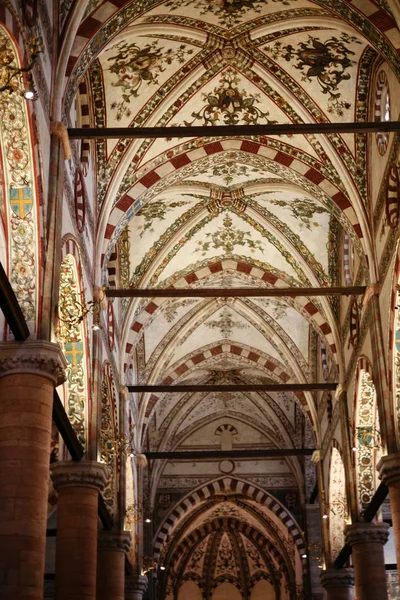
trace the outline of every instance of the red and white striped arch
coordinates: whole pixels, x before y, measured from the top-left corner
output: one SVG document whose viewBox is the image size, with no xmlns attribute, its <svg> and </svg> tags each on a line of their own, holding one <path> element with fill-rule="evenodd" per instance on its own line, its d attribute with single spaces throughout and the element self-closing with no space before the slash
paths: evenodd
<svg viewBox="0 0 400 600">
<path fill-rule="evenodd" d="M 243 262 L 232 259 L 228 259 L 212 263 L 173 282 L 170 288 L 183 289 L 189 287 L 190 285 L 214 274 L 226 270 L 235 270 L 260 280 L 272 287 L 280 288 L 287 287 L 287 283 L 282 279 L 271 273 L 263 270 L 247 262 Z M 153 314 L 166 300 L 165 298 L 154 298 L 147 304 L 130 327 L 125 347 L 124 371 L 126 372 L 130 361 L 130 355 L 134 346 L 137 341 L 141 331 Z M 338 355 L 333 332 L 325 316 L 323 316 L 313 302 L 307 298 L 298 296 L 296 299 L 298 306 L 305 310 L 308 314 L 326 342 L 334 356 Z"/>
<path fill-rule="evenodd" d="M 182 500 L 175 505 L 164 519 L 157 532 L 155 537 L 154 548 L 154 555 L 156 559 L 158 558 L 162 547 L 166 540 L 172 533 L 180 521 L 196 508 L 216 496 L 226 494 L 235 494 L 244 496 L 266 507 L 275 515 L 276 515 L 287 529 L 298 549 L 300 554 L 305 553 L 305 546 L 300 528 L 291 514 L 276 498 L 264 490 L 251 483 L 231 477 L 226 477 L 215 480 L 196 490 L 191 492 Z"/>
<path fill-rule="evenodd" d="M 327 178 L 321 171 L 321 165 L 317 164 L 313 167 L 287 153 L 276 150 L 263 143 L 240 139 L 226 139 L 219 141 L 213 141 L 166 160 L 156 167 L 142 175 L 131 188 L 113 207 L 109 216 L 105 231 L 101 252 L 101 267 L 105 266 L 105 258 L 116 227 L 124 218 L 127 212 L 130 211 L 130 218 L 142 208 L 140 200 L 145 193 L 165 177 L 186 166 L 206 157 L 233 149 L 264 158 L 268 161 L 272 161 L 293 171 L 307 182 L 316 185 L 334 204 L 338 212 L 343 214 L 358 238 L 364 237 L 356 214 L 347 195 L 334 183 Z"/>
</svg>

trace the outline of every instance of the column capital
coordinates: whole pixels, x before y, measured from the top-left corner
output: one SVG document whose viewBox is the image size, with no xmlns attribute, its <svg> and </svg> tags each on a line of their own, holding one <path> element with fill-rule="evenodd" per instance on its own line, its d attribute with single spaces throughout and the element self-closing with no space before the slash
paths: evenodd
<svg viewBox="0 0 400 600">
<path fill-rule="evenodd" d="M 321 573 L 321 582 L 322 586 L 326 589 L 342 587 L 340 588 L 352 588 L 354 585 L 354 573 L 353 569 L 349 568 L 344 568 L 338 569 L 332 568 L 328 568 Z"/>
<path fill-rule="evenodd" d="M 0 342 L 0 377 L 11 375 L 25 374 L 29 373 L 34 375 L 38 375 L 51 381 L 55 387 L 63 383 L 66 379 L 65 370 L 67 363 L 59 344 L 41 340 L 27 340 L 22 342 L 14 341 Z"/>
<path fill-rule="evenodd" d="M 140 593 L 143 595 L 146 590 L 148 586 L 148 581 L 147 576 L 138 574 L 133 574 L 125 577 L 125 590 L 128 594 L 131 593 Z"/>
<path fill-rule="evenodd" d="M 382 457 L 377 465 L 377 469 L 379 472 L 379 478 L 388 486 L 396 482 L 400 481 L 400 454 L 391 454 Z"/>
<path fill-rule="evenodd" d="M 347 525 L 345 529 L 345 542 L 351 546 L 364 543 L 378 543 L 383 545 L 387 542 L 389 534 L 388 531 L 390 526 L 386 523 L 354 523 L 356 524 Z"/>
<path fill-rule="evenodd" d="M 84 461 L 78 462 L 66 461 L 54 463 L 51 468 L 51 476 L 54 486 L 57 491 L 69 487 L 84 487 L 94 489 L 99 492 L 104 488 L 107 478 L 107 465 L 94 461 Z"/>
<path fill-rule="evenodd" d="M 131 535 L 129 531 L 106 530 L 102 530 L 99 532 L 98 547 L 99 549 L 109 551 L 117 551 L 125 553 L 129 550 L 131 542 Z"/>
</svg>

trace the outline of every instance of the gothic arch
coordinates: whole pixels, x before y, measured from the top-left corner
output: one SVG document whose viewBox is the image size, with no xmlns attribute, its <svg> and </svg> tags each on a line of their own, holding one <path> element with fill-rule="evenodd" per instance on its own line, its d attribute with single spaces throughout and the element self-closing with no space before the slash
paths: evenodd
<svg viewBox="0 0 400 600">
<path fill-rule="evenodd" d="M 239 494 L 249 498 L 265 506 L 277 516 L 282 523 L 288 530 L 294 541 L 299 551 L 300 555 L 305 552 L 305 546 L 301 532 L 301 530 L 292 514 L 273 496 L 268 492 L 256 486 L 238 478 L 226 477 L 221 477 L 190 493 L 181 500 L 170 510 L 159 527 L 155 535 L 154 550 L 154 555 L 157 558 L 165 541 L 169 537 L 179 521 L 206 500 L 216 495 L 233 494 Z"/>
</svg>

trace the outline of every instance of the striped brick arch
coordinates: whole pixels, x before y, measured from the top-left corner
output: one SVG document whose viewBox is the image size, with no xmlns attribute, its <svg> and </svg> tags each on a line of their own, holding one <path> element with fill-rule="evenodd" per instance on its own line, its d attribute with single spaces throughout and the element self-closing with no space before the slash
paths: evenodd
<svg viewBox="0 0 400 600">
<path fill-rule="evenodd" d="M 231 354 L 237 357 L 240 356 L 249 361 L 253 362 L 255 367 L 266 369 L 275 376 L 277 380 L 283 383 L 294 383 L 292 376 L 282 369 L 282 366 L 271 357 L 264 355 L 260 351 L 256 351 L 243 345 L 241 346 L 229 342 L 208 346 L 201 352 L 196 351 L 187 356 L 185 360 L 168 372 L 166 377 L 161 381 L 160 385 L 171 385 L 183 375 L 188 373 L 193 367 L 200 368 L 201 363 L 213 357 L 223 354 Z M 147 424 L 154 409 L 161 395 L 151 394 L 146 406 L 145 417 L 143 423 Z M 305 396 L 303 392 L 293 392 L 300 402 L 313 427 L 314 421 Z"/>
<path fill-rule="evenodd" d="M 68 254 L 73 255 L 76 260 L 78 273 L 81 277 L 81 270 L 82 272 L 81 263 L 81 257 L 80 252 L 79 245 L 76 239 L 70 234 L 66 234 L 61 241 L 61 263 Z"/>
<path fill-rule="evenodd" d="M 391 163 L 386 177 L 385 193 L 386 217 L 388 225 L 393 229 L 397 228 L 399 222 L 400 200 L 400 185 L 398 168 L 396 164 Z"/>
<path fill-rule="evenodd" d="M 180 154 L 165 161 L 142 176 L 131 188 L 115 205 L 111 211 L 106 228 L 103 243 L 101 258 L 101 266 L 104 266 L 107 250 L 117 225 L 127 216 L 129 220 L 139 211 L 142 205 L 142 196 L 154 185 L 161 181 L 165 177 L 184 167 L 209 156 L 234 149 L 253 155 L 259 156 L 289 168 L 306 181 L 315 185 L 333 202 L 338 215 L 342 213 L 353 228 L 357 237 L 362 238 L 362 231 L 355 212 L 348 198 L 344 192 L 321 172 L 319 164 L 315 164 L 313 167 L 287 153 L 269 147 L 267 137 L 263 143 L 242 139 L 231 138 L 218 141 L 213 141 Z"/>
<path fill-rule="evenodd" d="M 78 103 L 77 118 L 78 126 L 84 128 L 90 128 L 90 102 L 88 90 L 88 84 L 86 78 L 81 81 L 78 87 Z M 90 143 L 88 139 L 82 139 L 81 144 L 80 162 L 83 175 L 86 177 L 88 170 L 90 154 Z"/>
<path fill-rule="evenodd" d="M 154 544 L 154 555 L 156 559 L 158 558 L 162 547 L 168 537 L 177 525 L 178 521 L 187 515 L 194 509 L 209 499 L 222 494 L 235 494 L 244 496 L 266 507 L 275 514 L 288 530 L 296 545 L 300 554 L 305 553 L 305 546 L 300 529 L 293 517 L 285 507 L 275 498 L 267 492 L 247 482 L 241 481 L 235 478 L 225 477 L 212 482 L 192 492 L 177 504 L 173 508 L 164 520 L 157 533 Z"/>
<path fill-rule="evenodd" d="M 234 270 L 262 281 L 272 287 L 278 288 L 287 287 L 287 282 L 270 272 L 261 269 L 247 262 L 230 259 L 214 262 L 182 277 L 172 283 L 171 288 L 182 289 L 190 287 L 190 285 L 217 273 L 227 270 Z M 127 371 L 130 360 L 130 355 L 135 344 L 143 328 L 147 323 L 160 305 L 168 300 L 164 298 L 154 298 L 146 305 L 140 314 L 132 324 L 129 331 L 125 349 L 124 371 Z M 336 356 L 337 350 L 332 330 L 326 319 L 312 301 L 305 297 L 299 297 L 296 297 L 296 303 L 308 313 L 328 345 L 333 355 Z"/>
</svg>

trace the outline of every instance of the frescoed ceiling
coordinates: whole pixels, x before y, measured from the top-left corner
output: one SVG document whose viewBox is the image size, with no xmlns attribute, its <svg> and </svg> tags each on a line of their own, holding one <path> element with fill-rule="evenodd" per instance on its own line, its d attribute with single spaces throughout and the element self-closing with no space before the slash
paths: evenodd
<svg viewBox="0 0 400 600">
<path fill-rule="evenodd" d="M 365 284 L 374 279 L 375 266 L 366 219 L 369 210 L 366 189 L 367 141 L 364 134 L 290 135 L 205 136 L 208 125 L 255 125 L 362 121 L 374 119 L 367 112 L 374 98 L 372 70 L 378 62 L 393 80 L 399 77 L 397 52 L 400 41 L 389 26 L 393 19 L 388 11 L 384 28 L 362 13 L 364 4 L 333 0 L 142 0 L 135 2 L 106 3 L 91 1 L 81 26 L 82 41 L 92 25 L 97 31 L 81 48 L 66 89 L 67 110 L 79 78 L 86 74 L 92 105 L 89 110 L 95 127 L 205 126 L 204 136 L 198 138 L 97 140 L 98 263 L 103 283 L 111 285 L 110 273 L 119 273 L 112 285 L 151 288 L 319 287 L 344 285 L 351 261 L 353 283 Z M 120 340 L 119 361 L 127 383 L 274 383 L 336 381 L 350 347 L 348 305 L 341 309 L 336 298 L 297 297 L 293 298 L 164 298 L 115 300 Z M 164 450 L 218 448 L 313 448 L 321 441 L 317 413 L 323 395 L 311 393 L 189 393 L 147 394 L 134 399 L 137 405 L 136 440 L 140 449 Z M 149 474 L 150 499 L 171 495 L 171 507 L 185 493 L 227 476 L 270 491 L 290 508 L 286 495 L 297 494 L 297 507 L 315 487 L 315 468 L 295 456 L 281 460 L 237 461 L 160 462 Z M 204 569 L 208 569 L 207 585 L 229 578 L 240 589 L 239 568 L 253 577 L 256 561 L 264 579 L 276 588 L 278 584 L 256 547 L 248 550 L 249 564 L 239 566 L 239 549 L 252 538 L 233 540 L 229 527 L 219 524 L 211 534 L 201 536 L 180 566 L 171 559 L 171 572 L 204 585 Z M 181 535 L 180 542 L 209 518 L 202 514 Z M 387 9 L 369 1 L 369 14 Z M 187 578 L 195 553 L 197 571 Z M 215 436 L 219 427 L 236 435 Z M 398 117 L 397 99 L 393 99 L 393 119 Z M 259 525 L 247 515 L 247 522 L 255 531 Z M 264 527 L 262 535 L 274 540 Z"/>
</svg>

